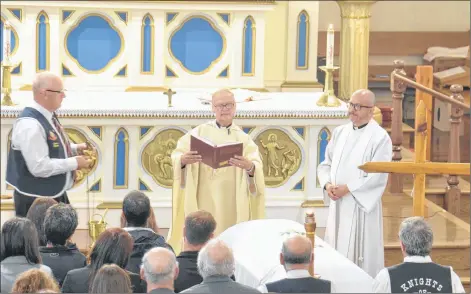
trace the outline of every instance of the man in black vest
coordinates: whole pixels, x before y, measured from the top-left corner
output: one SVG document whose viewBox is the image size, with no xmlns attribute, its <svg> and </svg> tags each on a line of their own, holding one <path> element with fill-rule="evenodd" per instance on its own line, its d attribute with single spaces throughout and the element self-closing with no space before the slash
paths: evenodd
<svg viewBox="0 0 471 294">
<path fill-rule="evenodd" d="M 314 260 L 314 255 L 311 241 L 307 237 L 300 235 L 296 235 L 289 238 L 283 242 L 282 251 L 280 255 L 280 262 L 284 267 L 287 273 L 287 278 L 260 286 L 258 289 L 263 293 L 273 292 L 278 293 L 331 293 L 333 288 L 330 281 L 315 278 L 310 275 L 309 268 L 313 266 Z"/>
<path fill-rule="evenodd" d="M 430 256 L 433 240 L 433 232 L 430 226 L 420 217 L 410 217 L 403 221 L 400 228 L 399 235 L 404 261 L 402 264 L 383 269 L 378 274 L 375 279 L 373 289 L 377 293 L 466 293 L 458 276 L 450 266 L 442 266 L 432 262 Z"/>
<path fill-rule="evenodd" d="M 31 106 L 24 108 L 13 127 L 7 166 L 6 182 L 14 188 L 14 200 L 16 216 L 26 216 L 30 206 L 37 197 L 51 197 L 60 202 L 69 203 L 66 191 L 72 187 L 74 182 L 74 171 L 89 166 L 92 162 L 84 156 L 78 155 L 88 146 L 84 143 L 80 144 L 71 144 L 68 139 L 54 112 L 59 109 L 65 96 L 62 80 L 57 76 L 48 72 L 38 74 L 32 85 L 34 102 Z"/>
</svg>

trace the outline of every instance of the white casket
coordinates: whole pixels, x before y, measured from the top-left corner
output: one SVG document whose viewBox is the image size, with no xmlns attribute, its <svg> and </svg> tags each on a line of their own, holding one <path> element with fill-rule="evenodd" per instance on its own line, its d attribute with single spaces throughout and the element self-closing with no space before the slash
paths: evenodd
<svg viewBox="0 0 471 294">
<path fill-rule="evenodd" d="M 305 235 L 305 230 L 303 225 L 294 221 L 281 219 L 268 219 L 245 222 L 238 224 L 224 231 L 218 238 L 227 243 L 233 250 L 236 263 L 235 275 L 236 281 L 248 286 L 255 288 L 263 284 L 286 278 L 286 273 L 279 260 L 279 255 L 281 251 L 283 241 L 291 234 L 301 233 Z M 340 293 L 372 293 L 373 278 L 360 268 L 316 236 L 314 254 L 314 272 L 322 278 L 331 281 L 335 292 Z"/>
</svg>

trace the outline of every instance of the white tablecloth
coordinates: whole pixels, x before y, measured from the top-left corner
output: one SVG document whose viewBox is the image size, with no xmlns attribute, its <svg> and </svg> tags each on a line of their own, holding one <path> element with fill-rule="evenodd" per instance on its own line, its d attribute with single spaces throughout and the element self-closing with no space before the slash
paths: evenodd
<svg viewBox="0 0 471 294">
<path fill-rule="evenodd" d="M 283 240 L 291 233 L 305 233 L 304 225 L 290 220 L 274 219 L 266 219 L 241 223 L 230 228 L 221 234 L 218 238 L 224 241 L 233 249 L 236 262 L 235 277 L 238 282 L 255 288 L 262 284 L 286 278 L 286 273 L 279 260 Z M 330 280 L 333 284 L 337 293 L 372 293 L 373 278 L 349 260 L 316 236 L 314 254 L 314 265 L 315 273 L 323 279 Z"/>
</svg>

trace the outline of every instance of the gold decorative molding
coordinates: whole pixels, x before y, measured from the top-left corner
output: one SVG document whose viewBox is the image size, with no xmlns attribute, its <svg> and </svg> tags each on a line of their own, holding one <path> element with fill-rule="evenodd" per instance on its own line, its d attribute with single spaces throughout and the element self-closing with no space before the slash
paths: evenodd
<svg viewBox="0 0 471 294">
<path fill-rule="evenodd" d="M 104 201 L 96 206 L 96 209 L 122 209 L 122 205 L 123 205 L 122 201 Z"/>
<path fill-rule="evenodd" d="M 318 82 L 314 82 L 290 81 L 286 81 L 282 83 L 280 87 L 283 88 L 313 88 L 318 89 L 316 88 L 323 89 L 324 87 L 324 86 Z"/>
<path fill-rule="evenodd" d="M 323 207 L 327 206 L 324 202 L 323 200 L 306 200 L 301 204 L 301 208 L 306 208 L 319 207 Z"/>
<path fill-rule="evenodd" d="M 19 91 L 32 91 L 32 85 L 27 84 L 22 86 L 19 88 Z"/>
<path fill-rule="evenodd" d="M 12 202 L 1 202 L 0 205 L 0 210 L 3 211 L 10 211 L 14 210 L 14 203 Z"/>
<path fill-rule="evenodd" d="M 125 92 L 164 92 L 168 90 L 168 88 L 164 87 L 156 87 L 138 86 L 132 86 L 125 89 Z"/>
</svg>

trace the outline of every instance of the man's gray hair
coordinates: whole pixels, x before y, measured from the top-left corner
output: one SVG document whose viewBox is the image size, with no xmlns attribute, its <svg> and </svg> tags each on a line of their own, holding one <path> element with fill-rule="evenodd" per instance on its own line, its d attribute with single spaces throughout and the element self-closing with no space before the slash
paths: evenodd
<svg viewBox="0 0 471 294">
<path fill-rule="evenodd" d="M 51 80 L 58 77 L 57 75 L 51 72 L 49 72 L 45 71 L 47 72 L 42 72 L 36 75 L 36 76 L 32 84 L 32 88 L 34 92 L 38 91 L 39 90 L 48 88 L 51 82 Z"/>
<path fill-rule="evenodd" d="M 161 271 L 155 272 L 155 271 L 149 259 L 149 251 L 142 257 L 142 267 L 144 271 L 144 275 L 147 283 L 154 284 L 158 284 L 169 281 L 173 281 L 175 277 L 175 270 L 178 265 L 176 258 L 172 253 L 170 261 L 167 266 L 164 267 Z"/>
<path fill-rule="evenodd" d="M 225 276 L 230 277 L 233 275 L 235 268 L 235 263 L 233 254 L 231 249 L 224 244 L 222 240 L 214 239 L 208 242 L 206 246 L 201 249 L 198 255 L 197 264 L 198 270 L 203 279 L 212 276 Z M 214 258 L 214 255 L 217 255 L 217 258 Z"/>
<path fill-rule="evenodd" d="M 286 267 L 289 267 L 290 265 L 299 264 L 309 264 L 311 260 L 311 255 L 312 253 L 311 248 L 307 248 L 306 252 L 297 253 L 290 251 L 290 249 L 288 245 L 287 247 L 287 242 L 285 241 L 282 246 L 282 253 L 283 257 Z"/>
<path fill-rule="evenodd" d="M 405 251 L 408 256 L 425 256 L 430 255 L 431 250 L 433 242 L 433 232 L 429 224 L 421 217 L 411 217 L 404 220 L 400 226 L 399 237 L 404 247 Z"/>
</svg>

